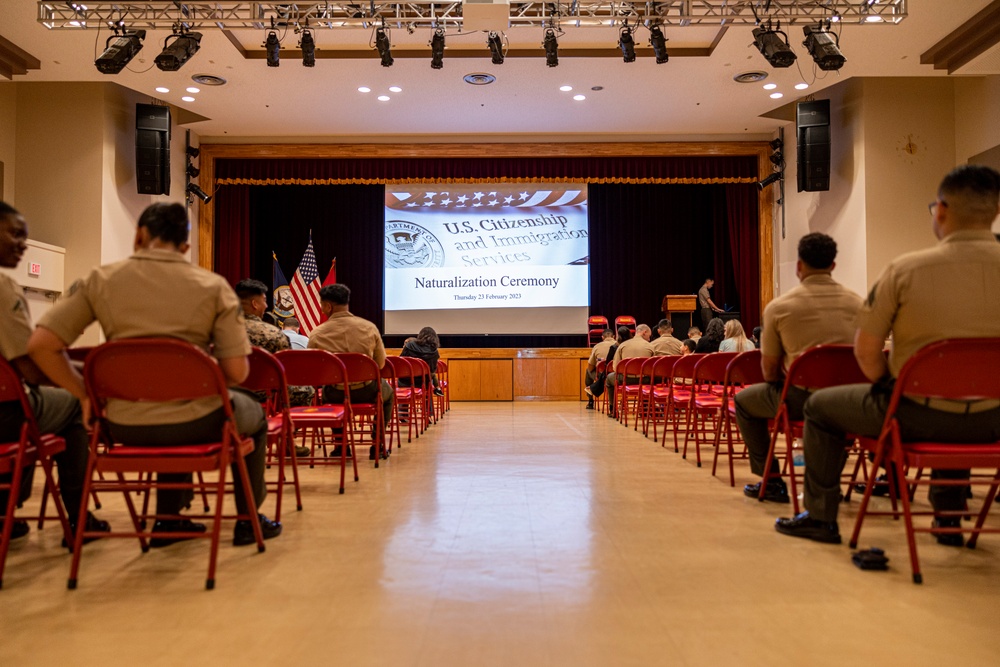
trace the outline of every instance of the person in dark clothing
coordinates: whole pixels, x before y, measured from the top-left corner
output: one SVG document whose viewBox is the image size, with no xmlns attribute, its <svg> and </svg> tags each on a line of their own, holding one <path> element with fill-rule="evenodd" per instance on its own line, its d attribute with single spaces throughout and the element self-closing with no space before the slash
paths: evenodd
<svg viewBox="0 0 1000 667">
<path fill-rule="evenodd" d="M 431 370 L 431 379 L 434 395 L 443 396 L 443 392 L 439 385 L 436 371 L 439 358 L 439 350 L 440 342 L 435 330 L 431 327 L 423 327 L 416 337 L 407 339 L 400 354 L 401 357 L 408 357 L 421 359 L 427 363 Z M 401 386 L 409 386 L 409 378 L 402 378 L 398 381 Z M 415 378 L 415 383 L 418 388 L 422 385 L 422 378 Z"/>
<path fill-rule="evenodd" d="M 608 367 L 615 355 L 619 346 L 624 342 L 632 337 L 631 331 L 627 326 L 622 326 L 617 329 L 617 337 L 615 343 L 609 348 L 606 362 Z M 602 395 L 605 389 L 605 384 L 608 372 L 607 368 L 604 372 L 598 374 L 594 383 L 585 387 L 585 392 L 592 397 L 597 397 Z"/>
<path fill-rule="evenodd" d="M 696 353 L 709 353 L 718 351 L 721 341 L 725 339 L 725 327 L 721 318 L 713 318 L 708 324 L 705 332 L 701 339 L 699 340 L 695 350 Z"/>
</svg>

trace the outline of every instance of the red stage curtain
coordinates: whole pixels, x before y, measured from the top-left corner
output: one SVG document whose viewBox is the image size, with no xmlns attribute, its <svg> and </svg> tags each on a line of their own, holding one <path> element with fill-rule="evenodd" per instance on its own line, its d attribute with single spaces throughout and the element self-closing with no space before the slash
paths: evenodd
<svg viewBox="0 0 1000 667">
<path fill-rule="evenodd" d="M 214 270 L 234 283 L 251 275 L 251 261 L 253 249 L 253 228 L 251 224 L 250 195 L 251 185 L 230 185 L 216 188 L 213 204 L 216 212 L 214 254 Z M 271 284 L 269 279 L 265 284 Z"/>
<path fill-rule="evenodd" d="M 760 324 L 759 271 L 759 252 L 758 189 L 755 184 L 726 184 L 725 187 L 729 245 L 734 284 L 739 294 L 740 314 L 741 323 L 751 328 Z"/>
</svg>

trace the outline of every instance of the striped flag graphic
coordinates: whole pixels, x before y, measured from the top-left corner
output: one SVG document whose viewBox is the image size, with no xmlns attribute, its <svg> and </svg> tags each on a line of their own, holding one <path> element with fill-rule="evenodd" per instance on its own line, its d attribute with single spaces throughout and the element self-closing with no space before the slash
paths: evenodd
<svg viewBox="0 0 1000 667">
<path fill-rule="evenodd" d="M 322 320 L 319 295 L 320 283 L 312 239 L 310 234 L 310 240 L 304 255 L 295 273 L 290 285 L 296 313 L 300 321 L 301 331 L 304 335 L 308 335 Z"/>
</svg>

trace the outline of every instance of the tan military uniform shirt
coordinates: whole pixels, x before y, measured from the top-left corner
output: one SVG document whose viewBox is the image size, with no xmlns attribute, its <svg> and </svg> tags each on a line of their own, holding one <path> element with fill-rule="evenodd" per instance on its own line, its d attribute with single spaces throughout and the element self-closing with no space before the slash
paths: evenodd
<svg viewBox="0 0 1000 667">
<path fill-rule="evenodd" d="M 806 277 L 798 286 L 769 303 L 764 310 L 761 340 L 761 353 L 766 356 L 782 357 L 785 371 L 790 367 L 792 361 L 808 348 L 821 344 L 852 344 L 856 328 L 857 313 L 862 303 L 861 297 L 837 282 L 829 274 L 819 274 Z"/>
<path fill-rule="evenodd" d="M 598 361 L 607 359 L 608 353 L 610 349 L 616 341 L 612 338 L 610 339 L 602 340 L 593 347 L 588 362 L 588 366 L 592 366 L 596 368 Z"/>
<path fill-rule="evenodd" d="M 960 231 L 951 234 L 932 248 L 901 255 L 888 265 L 871 290 L 859 314 L 858 328 L 882 339 L 892 330 L 893 341 L 889 359 L 890 370 L 894 377 L 914 353 L 930 343 L 948 338 L 1000 337 L 1000 245 L 990 231 Z"/>
<path fill-rule="evenodd" d="M 364 354 L 372 358 L 380 368 L 384 366 L 386 355 L 381 335 L 374 324 L 347 311 L 332 314 L 329 319 L 311 331 L 308 345 L 309 349 L 320 349 L 335 353 L 351 352 Z"/>
<path fill-rule="evenodd" d="M 698 300 L 700 308 L 711 308 L 709 302 L 710 298 L 710 294 L 709 289 L 707 285 L 703 285 L 698 292 Z"/>
<path fill-rule="evenodd" d="M 657 338 L 650 343 L 653 350 L 653 356 L 669 356 L 680 355 L 684 346 L 682 342 L 672 335 L 668 334 Z"/>
<path fill-rule="evenodd" d="M 654 356 L 651 344 L 640 336 L 637 336 L 622 343 L 617 350 L 613 362 L 613 368 L 616 372 L 618 363 L 623 359 L 642 357 L 650 357 Z"/>
<path fill-rule="evenodd" d="M 167 250 L 140 250 L 126 260 L 97 268 L 84 278 L 73 283 L 66 293 L 39 321 L 39 325 L 50 330 L 66 344 L 71 344 L 93 320 L 99 321 L 106 337 L 110 340 L 157 336 L 181 339 L 206 350 L 214 343 L 214 356 L 220 359 L 247 356 L 251 348 L 244 325 L 243 311 L 233 290 L 221 276 L 191 264 L 181 254 Z M 152 425 L 181 423 L 200 418 L 219 408 L 220 400 L 210 398 L 170 403 L 138 403 L 115 401 L 108 405 L 108 416 L 111 422 L 126 425 Z"/>
<path fill-rule="evenodd" d="M 2 313 L 2 322 L 0 322 L 0 354 L 7 362 L 27 355 L 27 344 L 33 328 L 26 301 L 24 297 L 23 288 L 7 275 L 0 273 L 0 313 Z"/>
</svg>

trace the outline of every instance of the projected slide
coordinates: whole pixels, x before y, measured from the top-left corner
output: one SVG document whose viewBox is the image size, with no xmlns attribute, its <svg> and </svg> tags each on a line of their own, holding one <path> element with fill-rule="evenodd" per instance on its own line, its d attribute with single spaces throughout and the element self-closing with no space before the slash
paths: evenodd
<svg viewBox="0 0 1000 667">
<path fill-rule="evenodd" d="M 408 333 L 430 325 L 442 333 L 579 333 L 584 331 L 589 301 L 589 236 L 586 186 L 582 184 L 495 184 L 390 185 L 386 187 L 384 284 L 385 288 L 386 333 Z"/>
</svg>

